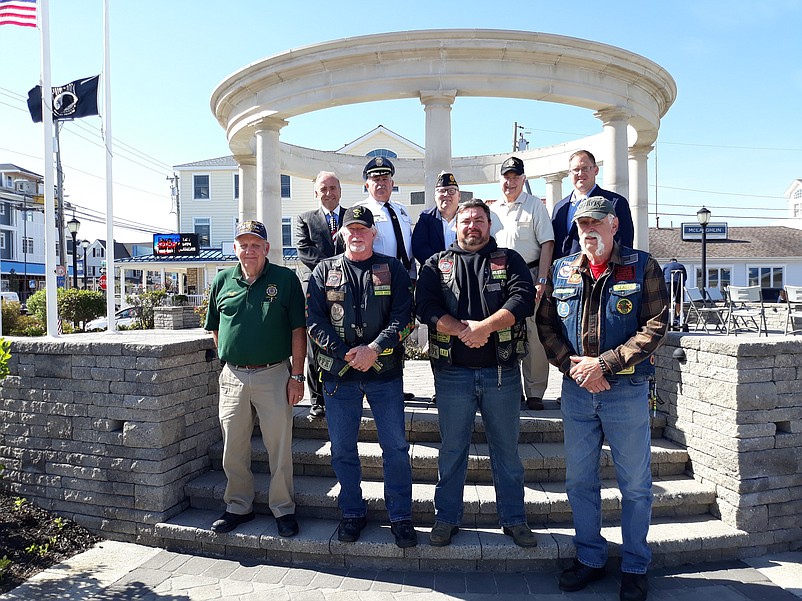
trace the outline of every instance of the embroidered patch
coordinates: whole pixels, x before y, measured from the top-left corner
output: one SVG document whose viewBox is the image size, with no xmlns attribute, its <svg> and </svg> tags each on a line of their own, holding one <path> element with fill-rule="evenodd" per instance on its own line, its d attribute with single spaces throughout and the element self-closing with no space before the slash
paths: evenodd
<svg viewBox="0 0 802 601">
<path fill-rule="evenodd" d="M 269 284 L 266 288 L 266 295 L 271 301 L 278 293 L 278 289 L 276 285 L 274 284 Z"/>
<path fill-rule="evenodd" d="M 511 328 L 505 328 L 498 331 L 498 336 L 499 342 L 509 342 L 512 338 Z"/>
<path fill-rule="evenodd" d="M 558 273 L 558 276 L 562 278 L 568 278 L 572 271 L 572 267 L 569 265 L 562 265 Z"/>
<path fill-rule="evenodd" d="M 454 261 L 446 258 L 441 258 L 438 263 L 438 268 L 440 272 L 447 275 L 451 273 L 453 269 Z"/>
<path fill-rule="evenodd" d="M 582 277 L 580 273 L 576 272 L 572 273 L 571 273 L 567 280 L 568 284 L 578 284 L 582 282 Z"/>
<path fill-rule="evenodd" d="M 372 265 L 372 281 L 374 288 L 374 295 L 379 296 L 391 296 L 391 273 L 388 264 L 384 263 Z"/>
<path fill-rule="evenodd" d="M 325 285 L 327 287 L 336 287 L 341 285 L 342 279 L 342 272 L 338 270 L 332 270 L 328 272 L 328 273 Z"/>
<path fill-rule="evenodd" d="M 635 266 L 632 265 L 628 266 L 620 266 L 616 267 L 613 273 L 614 281 L 618 282 L 627 280 L 631 280 L 635 279 Z"/>
<path fill-rule="evenodd" d="M 490 260 L 491 276 L 494 279 L 507 279 L 506 268 L 506 257 L 502 256 L 494 257 L 491 256 Z"/>
<path fill-rule="evenodd" d="M 501 283 L 497 282 L 495 283 L 489 283 L 485 289 L 489 292 L 500 291 L 501 289 Z"/>
<path fill-rule="evenodd" d="M 617 311 L 621 314 L 627 314 L 631 312 L 633 308 L 633 305 L 631 301 L 625 298 L 623 298 L 617 301 L 616 306 Z"/>
<path fill-rule="evenodd" d="M 623 257 L 622 262 L 623 265 L 631 265 L 638 262 L 638 258 L 637 254 L 632 254 L 634 255 L 630 255 Z"/>
<path fill-rule="evenodd" d="M 330 311 L 331 318 L 333 323 L 342 323 L 344 316 L 344 309 L 342 305 L 336 303 L 331 306 Z"/>
<path fill-rule="evenodd" d="M 569 303 L 565 302 L 559 302 L 557 306 L 557 312 L 559 317 L 564 318 L 568 316 L 570 312 L 570 307 Z"/>
<path fill-rule="evenodd" d="M 343 302 L 345 299 L 345 292 L 336 290 L 326 290 L 326 297 L 327 301 L 332 302 Z"/>
<path fill-rule="evenodd" d="M 639 284 L 635 283 L 627 283 L 623 284 L 614 284 L 612 287 L 612 291 L 616 293 L 621 293 L 637 291 L 639 288 Z"/>
</svg>

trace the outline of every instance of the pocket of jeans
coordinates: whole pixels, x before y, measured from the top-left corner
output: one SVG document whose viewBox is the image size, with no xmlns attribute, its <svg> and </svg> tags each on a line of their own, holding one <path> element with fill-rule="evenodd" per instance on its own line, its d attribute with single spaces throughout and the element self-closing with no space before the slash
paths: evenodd
<svg viewBox="0 0 802 601">
<path fill-rule="evenodd" d="M 633 376 L 635 377 L 628 378 L 629 383 L 632 385 L 636 386 L 646 384 L 648 381 L 648 376 Z"/>
</svg>

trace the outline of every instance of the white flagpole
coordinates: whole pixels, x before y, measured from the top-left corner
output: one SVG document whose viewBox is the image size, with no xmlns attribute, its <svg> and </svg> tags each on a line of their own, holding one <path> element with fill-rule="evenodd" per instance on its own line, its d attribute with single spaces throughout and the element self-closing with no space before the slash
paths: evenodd
<svg viewBox="0 0 802 601">
<path fill-rule="evenodd" d="M 45 221 L 45 284 L 46 288 L 47 336 L 58 337 L 58 316 L 56 274 L 56 259 L 57 227 L 63 227 L 63 224 L 56 224 L 56 217 L 54 191 L 53 140 L 53 100 L 51 80 L 49 25 L 49 0 L 39 0 L 39 21 L 41 40 L 42 110 L 44 137 L 44 189 L 45 205 L 44 209 Z M 24 287 L 29 291 L 27 280 Z"/>
<path fill-rule="evenodd" d="M 103 18 L 104 22 L 104 70 L 103 74 L 104 92 L 104 133 L 106 153 L 106 253 L 107 311 L 107 333 L 116 331 L 115 308 L 115 252 L 113 218 L 112 140 L 111 113 L 110 55 L 109 44 L 109 0 L 104 0 Z M 124 290 L 121 288 L 121 307 L 124 299 Z"/>
</svg>

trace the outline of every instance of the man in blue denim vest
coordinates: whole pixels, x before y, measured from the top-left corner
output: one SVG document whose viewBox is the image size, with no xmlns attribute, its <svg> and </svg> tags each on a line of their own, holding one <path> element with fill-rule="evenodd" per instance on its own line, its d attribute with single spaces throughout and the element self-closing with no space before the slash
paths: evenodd
<svg viewBox="0 0 802 601">
<path fill-rule="evenodd" d="M 605 437 L 611 449 L 622 500 L 622 573 L 620 597 L 621 601 L 643 601 L 647 598 L 648 584 L 646 573 L 652 556 L 647 541 L 652 502 L 650 455 L 649 380 L 654 370 L 653 354 L 662 341 L 668 326 L 668 298 L 660 267 L 648 253 L 624 247 L 613 241 L 619 223 L 612 203 L 604 197 L 591 197 L 581 202 L 573 218 L 578 228 L 581 252 L 558 259 L 552 266 L 544 300 L 537 311 L 538 331 L 550 362 L 563 372 L 561 412 L 563 416 L 566 460 L 566 487 L 574 518 L 576 559 L 560 576 L 559 587 L 565 591 L 580 591 L 590 582 L 604 578 L 608 553 L 607 541 L 601 536 L 600 453 Z"/>
</svg>

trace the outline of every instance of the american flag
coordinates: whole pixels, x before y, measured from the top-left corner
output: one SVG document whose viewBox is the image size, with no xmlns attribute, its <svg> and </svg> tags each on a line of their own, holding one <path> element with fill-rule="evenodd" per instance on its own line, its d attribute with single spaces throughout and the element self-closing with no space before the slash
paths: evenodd
<svg viewBox="0 0 802 601">
<path fill-rule="evenodd" d="M 36 27 L 37 23 L 36 6 L 36 0 L 0 0 L 0 25 L 14 25 L 28 27 Z"/>
</svg>

